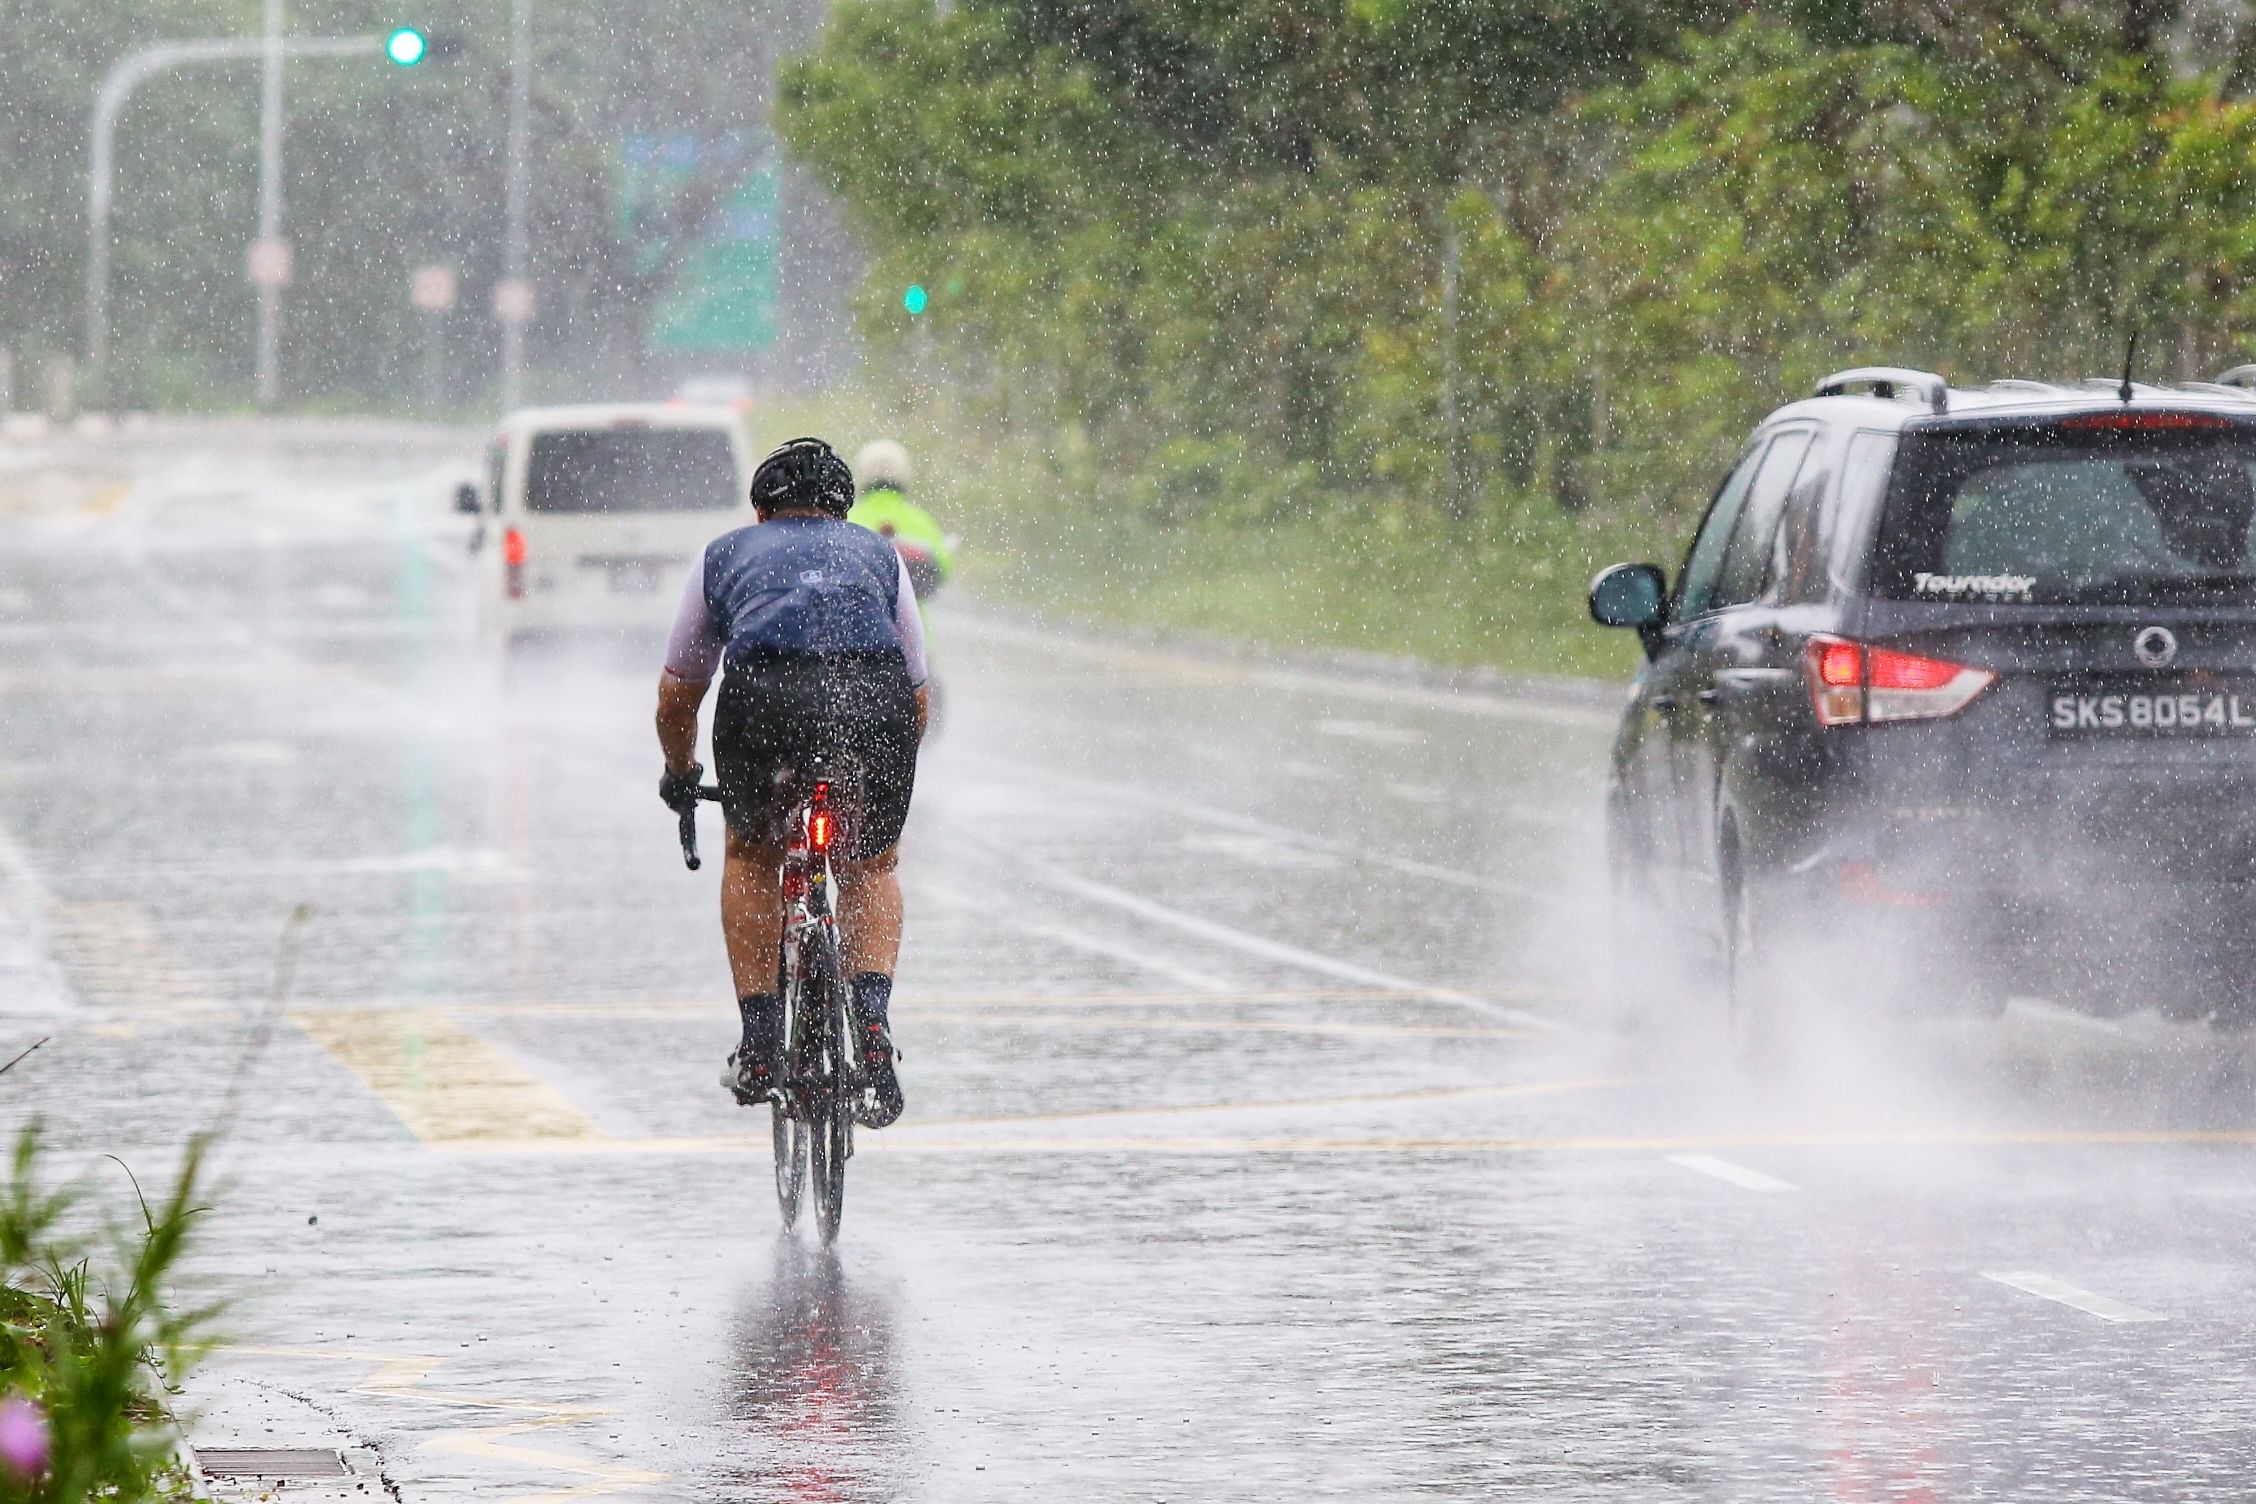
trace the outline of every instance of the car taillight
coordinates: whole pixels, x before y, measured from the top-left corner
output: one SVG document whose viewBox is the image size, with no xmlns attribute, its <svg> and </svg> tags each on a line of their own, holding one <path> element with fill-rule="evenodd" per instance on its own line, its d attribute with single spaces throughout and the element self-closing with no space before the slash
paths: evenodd
<svg viewBox="0 0 2256 1504">
<path fill-rule="evenodd" d="M 505 568 L 505 586 L 508 599 L 522 599 L 524 595 L 524 569 L 529 551 L 525 537 L 519 529 L 512 527 L 505 530 L 502 541 L 502 557 Z"/>
<path fill-rule="evenodd" d="M 1886 648 L 1871 647 L 1843 639 L 1817 635 L 1806 645 L 1805 671 L 1817 720 L 1824 726 L 1940 718 L 1958 713 L 1997 677 L 1992 671 Z"/>
</svg>

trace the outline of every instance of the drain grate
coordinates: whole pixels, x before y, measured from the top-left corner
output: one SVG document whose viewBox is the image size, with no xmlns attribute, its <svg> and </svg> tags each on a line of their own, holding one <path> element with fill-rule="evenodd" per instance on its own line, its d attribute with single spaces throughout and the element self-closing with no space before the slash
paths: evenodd
<svg viewBox="0 0 2256 1504">
<path fill-rule="evenodd" d="M 293 1479 L 347 1477 L 351 1474 L 336 1451 L 326 1449 L 304 1448 L 300 1449 L 228 1449 L 198 1450 L 197 1459 L 204 1473 L 210 1477 Z"/>
</svg>

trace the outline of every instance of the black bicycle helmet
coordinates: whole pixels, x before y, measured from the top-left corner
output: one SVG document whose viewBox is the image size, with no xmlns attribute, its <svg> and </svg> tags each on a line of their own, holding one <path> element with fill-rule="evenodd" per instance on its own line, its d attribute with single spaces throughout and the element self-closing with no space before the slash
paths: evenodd
<svg viewBox="0 0 2256 1504">
<path fill-rule="evenodd" d="M 825 442 L 812 436 L 793 439 L 774 449 L 757 467 L 749 490 L 752 503 L 763 510 L 807 508 L 843 518 L 855 502 L 855 483 L 849 465 Z"/>
</svg>

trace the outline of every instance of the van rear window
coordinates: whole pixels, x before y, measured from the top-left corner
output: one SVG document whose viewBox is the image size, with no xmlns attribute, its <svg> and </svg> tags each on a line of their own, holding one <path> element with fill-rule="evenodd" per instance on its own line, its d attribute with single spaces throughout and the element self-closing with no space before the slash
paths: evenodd
<svg viewBox="0 0 2256 1504">
<path fill-rule="evenodd" d="M 2067 429 L 2050 426 L 1909 433 L 1903 438 L 1880 529 L 1871 587 L 1882 597 L 1908 600 L 2058 603 L 2255 602 L 2256 431 L 2245 429 Z"/>
<path fill-rule="evenodd" d="M 527 458 L 526 511 L 544 513 L 639 513 L 687 510 L 720 510 L 740 503 L 734 454 L 726 434 L 710 430 L 652 428 L 548 432 L 534 437 Z"/>
</svg>

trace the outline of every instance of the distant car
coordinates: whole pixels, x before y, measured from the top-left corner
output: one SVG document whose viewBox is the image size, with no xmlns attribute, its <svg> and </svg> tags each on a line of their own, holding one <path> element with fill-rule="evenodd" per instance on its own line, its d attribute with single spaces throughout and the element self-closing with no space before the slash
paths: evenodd
<svg viewBox="0 0 2256 1504">
<path fill-rule="evenodd" d="M 1606 812 L 1622 956 L 1718 959 L 1742 1041 L 1763 1042 L 1785 1008 L 1995 1008 L 2023 993 L 2110 1013 L 2156 1004 L 2171 1015 L 2245 1026 L 2256 1016 L 2256 396 L 2239 386 L 1998 383 L 1966 392 L 1920 371 L 1845 371 L 1764 420 L 1715 493 L 1672 590 L 1653 564 L 1618 565 L 1596 577 L 1589 608 L 1600 623 L 1636 629 L 1646 650 L 1612 753 Z"/>
<path fill-rule="evenodd" d="M 482 512 L 487 545 L 481 549 L 486 617 L 505 638 L 576 628 L 661 628 L 672 620 L 689 567 L 712 537 L 753 520 L 748 495 L 753 458 L 744 425 L 728 412 L 710 408 L 642 404 L 545 408 L 518 412 L 506 419 L 488 452 L 485 495 L 466 487 L 460 504 Z"/>
</svg>

